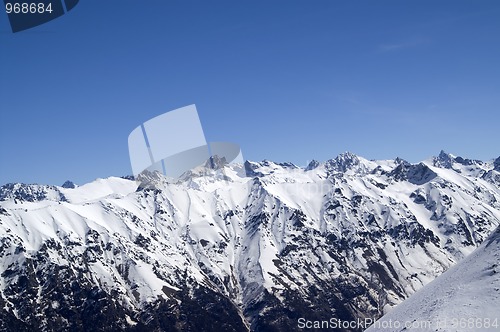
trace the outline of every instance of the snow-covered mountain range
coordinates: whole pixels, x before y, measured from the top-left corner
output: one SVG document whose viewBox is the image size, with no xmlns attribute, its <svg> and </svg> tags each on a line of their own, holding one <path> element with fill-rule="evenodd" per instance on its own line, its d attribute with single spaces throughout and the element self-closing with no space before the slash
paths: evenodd
<svg viewBox="0 0 500 332">
<path fill-rule="evenodd" d="M 441 152 L 439 156 L 414 165 L 400 159 L 373 162 L 347 152 L 323 163 L 313 161 L 304 169 L 291 164 L 267 161 L 228 165 L 217 159 L 186 173 L 179 180 L 168 179 L 157 173 L 144 174 L 139 180 L 113 177 L 78 186 L 68 183 L 64 186 L 5 184 L 0 191 L 0 329 L 21 331 L 96 330 L 167 331 L 299 331 L 298 321 L 323 321 L 332 318 L 345 321 L 368 318 L 378 318 L 468 255 L 500 224 L 500 158 L 489 162 L 460 158 Z"/>
</svg>

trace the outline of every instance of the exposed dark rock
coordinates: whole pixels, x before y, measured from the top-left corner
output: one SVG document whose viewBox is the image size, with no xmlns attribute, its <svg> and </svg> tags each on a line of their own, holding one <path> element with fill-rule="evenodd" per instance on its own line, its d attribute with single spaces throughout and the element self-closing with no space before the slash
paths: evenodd
<svg viewBox="0 0 500 332">
<path fill-rule="evenodd" d="M 453 165 L 453 157 L 447 153 L 445 151 L 441 150 L 439 155 L 433 159 L 434 166 L 441 167 L 449 169 L 451 169 Z"/>
<path fill-rule="evenodd" d="M 312 170 L 318 167 L 321 164 L 318 161 L 314 160 L 312 160 L 312 162 L 311 160 L 305 169 L 307 171 Z"/>
<path fill-rule="evenodd" d="M 404 163 L 399 164 L 396 168 L 389 173 L 389 176 L 393 178 L 397 181 L 407 181 L 414 184 L 420 185 L 428 182 L 435 178 L 437 174 L 431 170 L 428 166 L 423 163 L 421 163 L 414 165 L 408 163 Z"/>
<path fill-rule="evenodd" d="M 500 172 L 500 158 L 499 156 L 496 160 L 495 158 L 494 165 L 494 170 L 498 172 Z"/>
<path fill-rule="evenodd" d="M 68 180 L 64 182 L 62 186 L 64 188 L 73 189 L 77 186 L 71 181 Z"/>
</svg>

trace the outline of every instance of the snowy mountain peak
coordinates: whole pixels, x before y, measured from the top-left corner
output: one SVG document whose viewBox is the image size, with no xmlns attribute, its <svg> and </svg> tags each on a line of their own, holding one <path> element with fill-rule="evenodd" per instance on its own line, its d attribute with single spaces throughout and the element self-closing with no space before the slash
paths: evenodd
<svg viewBox="0 0 500 332">
<path fill-rule="evenodd" d="M 218 155 L 214 155 L 209 158 L 205 164 L 205 167 L 213 169 L 220 169 L 227 165 L 228 163 L 225 157 L 219 157 Z"/>
<path fill-rule="evenodd" d="M 366 165 L 367 160 L 363 158 L 359 157 L 353 153 L 349 152 L 345 152 L 340 154 L 335 158 L 325 162 L 325 166 L 328 171 L 335 172 L 345 173 L 349 171 L 356 173 L 366 173 L 368 169 Z"/>
<path fill-rule="evenodd" d="M 444 150 L 441 150 L 439 155 L 433 159 L 433 162 L 434 166 L 439 167 L 448 168 L 448 169 L 452 168 L 454 159 L 454 156 L 445 152 Z"/>
<path fill-rule="evenodd" d="M 158 171 L 151 171 L 145 170 L 137 175 L 135 180 L 138 184 L 137 190 L 152 189 L 158 188 L 163 186 L 168 180 L 165 175 L 164 175 Z"/>
<path fill-rule="evenodd" d="M 460 172 L 463 166 L 467 166 L 480 165 L 485 163 L 483 161 L 470 159 L 452 155 L 441 150 L 441 151 L 438 157 L 432 157 L 432 165 L 438 167 L 450 169 L 454 169 Z M 499 163 L 500 165 L 500 160 Z"/>
<path fill-rule="evenodd" d="M 347 151 L 345 152 L 340 154 L 334 159 L 337 163 L 342 164 L 346 166 L 359 164 L 359 157 L 355 154 L 351 152 Z"/>
<path fill-rule="evenodd" d="M 12 200 L 22 202 L 26 201 L 29 202 L 34 202 L 46 200 L 57 201 L 64 201 L 65 197 L 59 189 L 58 187 L 50 185 L 27 184 L 19 183 L 11 183 L 0 186 L 0 201 Z"/>
</svg>

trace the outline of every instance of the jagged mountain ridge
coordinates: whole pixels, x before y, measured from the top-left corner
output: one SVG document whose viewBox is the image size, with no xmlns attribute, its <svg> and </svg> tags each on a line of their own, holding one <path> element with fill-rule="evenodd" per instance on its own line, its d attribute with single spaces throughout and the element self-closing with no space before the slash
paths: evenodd
<svg viewBox="0 0 500 332">
<path fill-rule="evenodd" d="M 498 162 L 485 162 L 460 158 L 442 152 L 439 156 L 417 164 L 411 164 L 399 158 L 392 161 L 369 161 L 348 152 L 324 163 L 312 162 L 305 170 L 289 163 L 247 162 L 243 165 L 201 167 L 188 172 L 175 182 L 153 173 L 146 186 L 121 178 L 100 179 L 76 188 L 36 185 L 10 184 L 0 187 L 0 210 L 1 258 L 0 284 L 2 312 L 0 326 L 49 331 L 69 328 L 88 331 L 97 322 L 111 330 L 220 330 L 297 331 L 297 318 L 304 317 L 311 320 L 335 317 L 344 320 L 380 316 L 467 255 L 500 223 L 500 198 Z"/>
</svg>

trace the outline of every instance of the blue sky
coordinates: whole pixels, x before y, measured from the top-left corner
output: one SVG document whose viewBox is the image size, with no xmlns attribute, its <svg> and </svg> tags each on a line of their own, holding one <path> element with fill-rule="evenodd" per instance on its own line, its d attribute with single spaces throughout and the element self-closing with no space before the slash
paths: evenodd
<svg viewBox="0 0 500 332">
<path fill-rule="evenodd" d="M 11 34 L 6 15 L 0 14 L 0 150 L 0 183 L 15 182 L 61 184 L 68 179 L 81 184 L 97 178 L 131 173 L 127 145 L 128 134 L 139 124 L 169 110 L 195 103 L 208 141 L 228 141 L 240 143 L 245 159 L 288 161 L 304 166 L 310 159 L 325 160 L 347 150 L 370 159 L 387 159 L 399 156 L 413 162 L 438 154 L 441 149 L 466 157 L 486 160 L 500 156 L 498 135 L 500 118 L 500 1 L 269 1 L 159 1 L 106 0 L 102 1 L 82 1 L 69 13 L 51 22 L 23 32 Z"/>
</svg>

